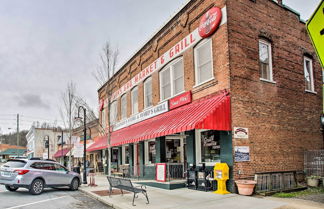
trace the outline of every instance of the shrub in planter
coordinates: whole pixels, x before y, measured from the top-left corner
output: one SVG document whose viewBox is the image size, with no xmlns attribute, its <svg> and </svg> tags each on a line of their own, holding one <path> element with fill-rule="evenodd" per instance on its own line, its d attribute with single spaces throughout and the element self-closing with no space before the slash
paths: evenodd
<svg viewBox="0 0 324 209">
<path fill-rule="evenodd" d="M 307 185 L 311 187 L 318 187 L 320 178 L 322 177 L 319 176 L 310 176 L 306 178 L 307 180 Z"/>
</svg>

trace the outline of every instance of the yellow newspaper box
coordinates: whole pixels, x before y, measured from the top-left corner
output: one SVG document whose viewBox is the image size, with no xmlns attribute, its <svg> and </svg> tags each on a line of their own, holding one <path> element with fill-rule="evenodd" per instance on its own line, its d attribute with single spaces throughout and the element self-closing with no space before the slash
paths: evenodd
<svg viewBox="0 0 324 209">
<path fill-rule="evenodd" d="M 220 194 L 228 194 L 231 193 L 226 190 L 226 182 L 229 178 L 229 168 L 227 164 L 225 163 L 216 163 L 214 167 L 214 179 L 217 180 L 217 190 L 213 193 Z"/>
</svg>

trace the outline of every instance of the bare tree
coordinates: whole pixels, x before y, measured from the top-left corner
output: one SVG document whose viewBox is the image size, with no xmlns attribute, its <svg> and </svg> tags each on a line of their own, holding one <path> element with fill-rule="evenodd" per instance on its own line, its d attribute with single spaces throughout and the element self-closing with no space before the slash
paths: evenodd
<svg viewBox="0 0 324 209">
<path fill-rule="evenodd" d="M 62 102 L 63 100 L 63 105 L 60 109 L 60 114 L 64 124 L 65 128 L 69 130 L 69 138 L 68 142 L 70 149 L 72 146 L 72 139 L 71 141 L 72 135 L 72 131 L 74 127 L 75 121 L 73 117 L 74 116 L 77 109 L 76 108 L 76 89 L 75 84 L 71 81 L 70 81 L 67 86 L 66 90 L 61 94 Z M 72 167 L 72 158 L 71 153 L 70 151 L 69 158 L 69 169 L 73 168 Z"/>
<path fill-rule="evenodd" d="M 100 54 L 100 60 L 101 62 L 97 69 L 93 73 L 93 75 L 98 82 L 99 86 L 104 86 L 105 93 L 107 98 L 108 98 L 107 111 L 107 118 L 108 124 L 107 122 L 108 131 L 106 131 L 105 127 L 100 126 L 102 130 L 100 131 L 107 135 L 107 142 L 109 146 L 110 144 L 110 111 L 111 107 L 110 100 L 112 94 L 113 88 L 112 83 L 109 83 L 109 79 L 111 79 L 115 72 L 118 60 L 119 53 L 118 49 L 114 49 L 112 48 L 110 43 L 106 42 Z M 108 163 L 108 175 L 111 175 L 111 151 L 109 147 L 108 149 L 108 154 L 107 159 Z"/>
</svg>

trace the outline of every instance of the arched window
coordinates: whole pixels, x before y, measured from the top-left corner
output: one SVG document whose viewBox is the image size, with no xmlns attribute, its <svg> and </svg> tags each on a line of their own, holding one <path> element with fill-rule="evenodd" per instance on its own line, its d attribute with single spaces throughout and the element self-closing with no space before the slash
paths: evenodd
<svg viewBox="0 0 324 209">
<path fill-rule="evenodd" d="M 127 116 L 127 94 L 125 94 L 121 96 L 121 119 L 125 119 Z"/>
</svg>

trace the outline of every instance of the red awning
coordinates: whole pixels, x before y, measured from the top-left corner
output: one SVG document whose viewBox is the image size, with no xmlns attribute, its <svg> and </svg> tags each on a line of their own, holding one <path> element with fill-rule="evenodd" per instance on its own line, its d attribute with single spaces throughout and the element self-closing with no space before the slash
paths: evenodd
<svg viewBox="0 0 324 209">
<path fill-rule="evenodd" d="M 226 93 L 221 94 L 210 98 L 199 100 L 187 105 L 178 108 L 152 118 L 146 120 L 125 128 L 112 132 L 111 137 L 111 146 L 118 146 L 122 144 L 132 143 L 144 140 L 181 132 L 196 129 L 206 129 L 227 131 L 231 130 L 230 105 L 230 96 Z"/>
<path fill-rule="evenodd" d="M 53 157 L 56 158 L 58 158 L 66 155 L 71 149 L 72 148 L 64 148 L 62 151 L 62 149 L 57 151 L 54 155 Z"/>
<path fill-rule="evenodd" d="M 95 142 L 89 146 L 86 150 L 88 152 L 99 150 L 106 149 L 108 147 L 107 142 L 107 136 L 103 136 L 101 137 L 96 138 L 98 139 L 94 139 Z"/>
</svg>

